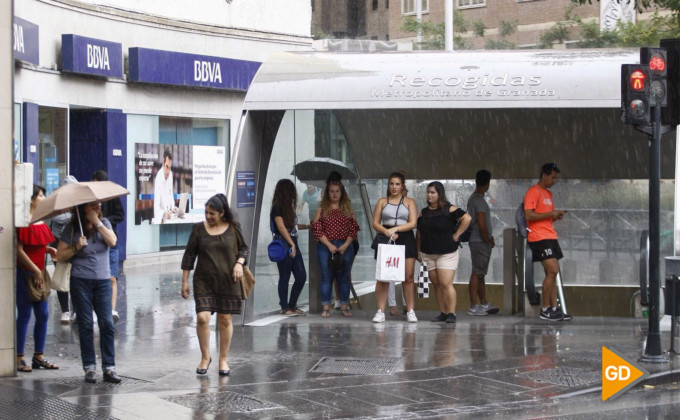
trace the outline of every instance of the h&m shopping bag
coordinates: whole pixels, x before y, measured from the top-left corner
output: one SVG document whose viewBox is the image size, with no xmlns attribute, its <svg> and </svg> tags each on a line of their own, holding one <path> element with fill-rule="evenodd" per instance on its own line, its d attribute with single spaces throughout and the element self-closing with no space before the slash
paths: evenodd
<svg viewBox="0 0 680 420">
<path fill-rule="evenodd" d="M 417 284 L 417 298 L 429 298 L 429 277 L 427 269 L 427 266 L 423 260 L 420 266 Z"/>
<path fill-rule="evenodd" d="M 389 243 L 387 244 L 379 244 L 378 247 L 376 265 L 376 280 L 392 282 L 403 282 L 405 279 L 405 246 Z"/>
</svg>

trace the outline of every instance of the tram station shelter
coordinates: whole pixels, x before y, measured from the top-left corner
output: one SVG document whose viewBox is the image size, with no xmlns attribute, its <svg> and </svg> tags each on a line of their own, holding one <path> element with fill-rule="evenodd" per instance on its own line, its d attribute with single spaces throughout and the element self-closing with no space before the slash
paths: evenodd
<svg viewBox="0 0 680 420">
<path fill-rule="evenodd" d="M 375 265 L 371 248 L 373 206 L 387 189 L 387 178 L 394 170 L 406 173 L 408 193 L 424 208 L 426 184 L 434 179 L 443 181 L 450 201 L 464 209 L 474 188 L 475 171 L 484 168 L 492 172 L 492 184 L 487 196 L 491 208 L 493 233 L 497 244 L 486 280 L 493 303 L 500 304 L 503 260 L 502 231 L 515 227 L 514 214 L 528 188 L 537 181 L 542 163 L 555 162 L 561 170 L 559 182 L 553 188 L 556 208 L 569 210 L 567 218 L 555 224 L 565 256 L 560 265 L 571 312 L 577 315 L 632 316 L 631 306 L 640 280 L 640 238 L 648 225 L 648 137 L 621 122 L 620 80 L 621 64 L 640 62 L 638 49 L 603 49 L 599 50 L 551 50 L 351 53 L 302 52 L 278 53 L 262 64 L 246 96 L 227 184 L 230 200 L 252 245 L 250 263 L 259 282 L 245 317 L 252 318 L 278 309 L 276 265 L 267 259 L 266 246 L 270 240 L 269 211 L 275 183 L 285 177 L 297 184 L 299 200 L 305 195 L 298 221 L 307 224 L 309 197 L 325 187 L 325 175 L 312 179 L 297 172 L 302 162 L 318 160 L 320 174 L 342 166 L 346 171 L 345 181 L 360 225 L 360 250 L 352 271 L 353 286 L 360 292 L 373 289 Z M 661 255 L 672 255 L 675 141 L 673 132 L 662 137 L 662 180 Z M 465 288 L 470 275 L 470 255 L 464 247 L 455 280 L 460 310 L 467 309 Z M 315 287 L 314 239 L 302 230 L 300 246 L 311 276 L 307 287 Z M 535 269 L 538 286 L 543 279 L 543 270 Z M 416 310 L 429 304 L 418 300 Z"/>
</svg>

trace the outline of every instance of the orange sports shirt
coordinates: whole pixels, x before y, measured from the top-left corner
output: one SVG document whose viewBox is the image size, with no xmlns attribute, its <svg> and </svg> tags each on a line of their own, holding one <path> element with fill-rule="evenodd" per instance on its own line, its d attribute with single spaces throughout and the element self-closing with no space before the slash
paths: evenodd
<svg viewBox="0 0 680 420">
<path fill-rule="evenodd" d="M 524 210 L 531 209 L 536 213 L 547 213 L 554 210 L 553 197 L 550 191 L 535 184 L 526 193 L 524 199 Z M 557 239 L 557 234 L 553 226 L 553 221 L 550 217 L 539 221 L 527 221 L 527 225 L 530 230 L 528 233 L 528 242 L 534 242 L 549 239 Z"/>
</svg>

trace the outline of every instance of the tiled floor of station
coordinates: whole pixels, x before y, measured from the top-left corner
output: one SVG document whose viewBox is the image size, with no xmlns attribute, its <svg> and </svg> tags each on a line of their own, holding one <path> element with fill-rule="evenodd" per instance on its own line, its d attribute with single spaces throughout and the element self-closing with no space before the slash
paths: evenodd
<svg viewBox="0 0 680 420">
<path fill-rule="evenodd" d="M 576 318 L 571 322 L 560 323 L 506 316 L 471 317 L 460 310 L 457 324 L 430 323 L 434 313 L 419 312 L 420 322 L 408 325 L 401 317 L 388 317 L 386 324 L 371 324 L 372 313 L 354 311 L 354 318 L 343 318 L 336 310 L 328 320 L 312 315 L 282 319 L 265 326 L 236 326 L 229 361 L 231 376 L 219 377 L 217 363 L 212 364 L 207 375 L 198 377 L 194 372 L 200 358 L 196 336 L 193 302 L 180 299 L 180 272 L 158 274 L 153 266 L 128 270 L 121 284 L 116 344 L 118 373 L 124 378 L 122 385 L 83 382 L 76 326 L 60 325 L 57 316 L 51 316 L 46 355 L 62 367 L 55 371 L 38 371 L 0 380 L 0 418 L 139 419 L 363 418 L 367 419 L 452 418 L 673 418 L 680 412 L 680 362 L 671 356 L 669 363 L 642 365 L 658 378 L 647 379 L 616 399 L 601 402 L 601 349 L 603 345 L 636 362 L 644 349 L 647 320 L 614 318 Z M 669 333 L 662 333 L 663 348 L 670 346 Z M 60 313 L 54 296 L 50 313 Z M 211 339 L 213 359 L 217 359 L 214 335 Z M 28 337 L 27 354 L 32 353 L 32 337 Z"/>
</svg>

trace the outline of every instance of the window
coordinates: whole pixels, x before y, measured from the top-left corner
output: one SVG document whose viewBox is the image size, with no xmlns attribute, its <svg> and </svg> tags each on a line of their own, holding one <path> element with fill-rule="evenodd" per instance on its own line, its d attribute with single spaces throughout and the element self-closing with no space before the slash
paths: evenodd
<svg viewBox="0 0 680 420">
<path fill-rule="evenodd" d="M 372 10 L 378 10 L 378 0 L 372 0 Z"/>
<path fill-rule="evenodd" d="M 402 0 L 402 15 L 411 15 L 416 14 L 416 0 Z M 429 12 L 429 0 L 421 0 L 422 4 L 421 8 L 422 13 L 426 13 Z"/>
<path fill-rule="evenodd" d="M 458 8 L 479 7 L 487 6 L 486 5 L 486 0 L 458 0 Z"/>
</svg>

